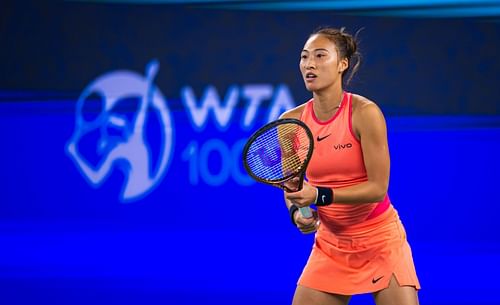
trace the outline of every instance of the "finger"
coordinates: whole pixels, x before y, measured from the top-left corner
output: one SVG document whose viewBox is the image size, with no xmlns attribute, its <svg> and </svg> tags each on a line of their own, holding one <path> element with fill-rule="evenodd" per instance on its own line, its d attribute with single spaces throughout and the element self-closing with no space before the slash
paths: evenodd
<svg viewBox="0 0 500 305">
<path fill-rule="evenodd" d="M 309 206 L 311 204 L 302 198 L 298 197 L 290 198 L 286 197 L 286 199 L 293 203 L 295 205 L 300 208 Z"/>
<path fill-rule="evenodd" d="M 299 208 L 302 208 L 308 206 L 308 204 L 304 204 L 302 200 L 290 200 L 291 202 Z M 303 218 L 302 214 L 301 215 Z"/>
<path fill-rule="evenodd" d="M 296 199 L 301 198 L 300 196 L 300 192 L 286 192 L 285 195 L 286 198 L 290 200 L 292 200 Z"/>
<path fill-rule="evenodd" d="M 300 217 L 296 220 L 297 226 L 301 231 L 306 232 L 313 231 L 317 231 L 321 223 L 319 219 L 317 218 L 307 218 L 305 219 L 301 217 Z"/>
<path fill-rule="evenodd" d="M 308 227 L 304 228 L 299 228 L 300 230 L 303 234 L 307 234 L 316 232 L 316 228 L 314 227 Z"/>
<path fill-rule="evenodd" d="M 302 230 L 305 231 L 315 231 L 316 229 L 316 227 L 314 226 L 305 226 L 307 227 L 302 227 Z"/>
<path fill-rule="evenodd" d="M 319 228 L 319 227 L 321 223 L 322 222 L 318 219 L 317 219 L 314 224 L 316 229 Z"/>
<path fill-rule="evenodd" d="M 313 218 L 304 218 L 304 217 L 300 215 L 296 220 L 296 223 L 301 225 L 304 226 L 314 226 L 316 220 Z"/>
<path fill-rule="evenodd" d="M 304 199 L 304 193 L 302 189 L 301 191 L 293 192 L 285 192 L 285 197 L 290 200 L 294 200 L 303 202 L 307 200 Z"/>
</svg>

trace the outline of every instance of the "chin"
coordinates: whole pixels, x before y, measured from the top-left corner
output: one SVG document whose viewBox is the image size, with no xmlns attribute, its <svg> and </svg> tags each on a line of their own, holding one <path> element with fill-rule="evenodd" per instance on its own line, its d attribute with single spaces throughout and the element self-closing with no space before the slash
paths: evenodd
<svg viewBox="0 0 500 305">
<path fill-rule="evenodd" d="M 312 85 L 307 85 L 306 83 L 306 90 L 310 91 L 308 92 L 313 92 L 319 90 L 318 86 Z"/>
</svg>

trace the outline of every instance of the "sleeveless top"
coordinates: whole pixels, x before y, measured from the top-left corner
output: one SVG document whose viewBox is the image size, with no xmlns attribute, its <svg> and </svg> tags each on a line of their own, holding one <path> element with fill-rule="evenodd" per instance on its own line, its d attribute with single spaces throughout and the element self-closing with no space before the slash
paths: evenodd
<svg viewBox="0 0 500 305">
<path fill-rule="evenodd" d="M 368 180 L 360 141 L 356 137 L 352 128 L 352 94 L 344 92 L 340 107 L 334 116 L 328 120 L 323 122 L 319 121 L 313 110 L 313 99 L 308 101 L 301 115 L 301 119 L 311 130 L 314 137 L 314 151 L 306 171 L 306 176 L 310 184 L 314 186 L 326 187 L 336 189 L 350 186 L 364 182 Z M 338 231 L 347 226 L 351 226 L 376 217 L 388 209 L 391 202 L 387 195 L 381 202 L 357 204 L 348 204 L 336 203 L 326 206 L 317 207 L 321 222 L 331 230 Z"/>
</svg>

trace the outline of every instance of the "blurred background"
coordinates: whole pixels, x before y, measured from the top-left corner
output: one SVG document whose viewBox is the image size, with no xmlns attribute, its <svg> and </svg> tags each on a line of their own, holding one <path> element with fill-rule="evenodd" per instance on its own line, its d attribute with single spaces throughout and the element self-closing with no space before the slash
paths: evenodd
<svg viewBox="0 0 500 305">
<path fill-rule="evenodd" d="M 360 1 L 92 1 L 31 1 L 1 2 L 0 13 L 0 304 L 290 304 L 297 281 L 313 243 L 313 235 L 301 235 L 291 224 L 279 189 L 252 182 L 241 165 L 241 149 L 251 133 L 286 110 L 309 99 L 298 69 L 300 52 L 307 37 L 317 26 L 345 27 L 349 33 L 357 32 L 363 60 L 360 71 L 345 89 L 375 100 L 386 115 L 391 156 L 390 196 L 406 228 L 421 284 L 420 304 L 499 304 L 498 284 L 500 271 L 499 202 L 500 107 L 499 94 L 500 1 Z M 353 297 L 351 304 L 374 304 L 370 295 Z"/>
</svg>

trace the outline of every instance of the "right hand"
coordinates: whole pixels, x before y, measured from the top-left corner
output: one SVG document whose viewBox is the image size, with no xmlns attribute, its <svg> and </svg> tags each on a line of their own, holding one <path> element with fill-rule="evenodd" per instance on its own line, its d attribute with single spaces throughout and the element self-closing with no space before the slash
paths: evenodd
<svg viewBox="0 0 500 305">
<path fill-rule="evenodd" d="M 313 209 L 311 209 L 312 214 L 313 212 L 313 217 L 309 218 L 304 218 L 298 209 L 293 216 L 298 229 L 304 234 L 308 234 L 315 233 L 319 227 L 320 223 L 318 216 L 317 211 Z"/>
</svg>

